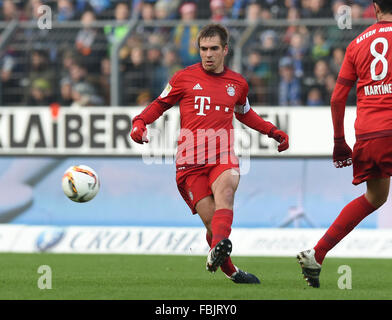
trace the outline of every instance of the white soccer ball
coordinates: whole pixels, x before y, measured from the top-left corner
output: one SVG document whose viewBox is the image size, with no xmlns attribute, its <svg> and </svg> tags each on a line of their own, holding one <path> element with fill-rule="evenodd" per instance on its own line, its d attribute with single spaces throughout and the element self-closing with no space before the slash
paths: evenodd
<svg viewBox="0 0 392 320">
<path fill-rule="evenodd" d="M 89 201 L 95 197 L 99 190 L 100 186 L 100 182 L 97 173 L 91 168 L 85 165 L 76 165 L 68 168 L 64 173 L 62 180 L 62 188 L 66 196 L 73 201 L 78 202 L 85 202 Z"/>
</svg>

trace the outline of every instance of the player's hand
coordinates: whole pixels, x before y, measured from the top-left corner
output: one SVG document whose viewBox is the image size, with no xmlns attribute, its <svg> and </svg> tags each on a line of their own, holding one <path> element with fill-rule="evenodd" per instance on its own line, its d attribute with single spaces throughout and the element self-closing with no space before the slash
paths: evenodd
<svg viewBox="0 0 392 320">
<path fill-rule="evenodd" d="M 342 138 L 334 138 L 333 160 L 333 162 L 336 168 L 340 168 L 352 165 L 352 150 L 347 144 L 344 137 L 340 137 Z"/>
<path fill-rule="evenodd" d="M 132 139 L 136 142 L 140 144 L 143 144 L 144 142 L 148 143 L 149 141 L 147 138 L 147 129 L 145 125 L 144 121 L 140 120 L 136 120 L 133 124 L 133 126 L 130 135 Z"/>
<path fill-rule="evenodd" d="M 274 139 L 281 144 L 278 145 L 278 151 L 281 152 L 287 150 L 289 147 L 289 137 L 284 131 L 273 128 L 268 135 L 270 137 Z"/>
</svg>

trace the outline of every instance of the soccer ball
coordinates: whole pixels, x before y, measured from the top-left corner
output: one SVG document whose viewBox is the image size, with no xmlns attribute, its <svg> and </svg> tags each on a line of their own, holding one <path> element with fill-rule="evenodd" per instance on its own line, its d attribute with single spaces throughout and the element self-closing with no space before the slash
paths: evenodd
<svg viewBox="0 0 392 320">
<path fill-rule="evenodd" d="M 73 201 L 78 202 L 85 202 L 89 201 L 95 197 L 99 190 L 100 186 L 99 178 L 97 174 L 94 170 L 89 167 L 85 165 L 76 165 L 68 168 L 64 173 L 62 180 L 62 188 L 66 196 Z"/>
</svg>

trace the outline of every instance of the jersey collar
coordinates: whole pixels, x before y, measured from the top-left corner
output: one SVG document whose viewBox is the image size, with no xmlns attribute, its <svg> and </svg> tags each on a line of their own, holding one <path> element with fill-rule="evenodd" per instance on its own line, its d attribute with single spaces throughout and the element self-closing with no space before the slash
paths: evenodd
<svg viewBox="0 0 392 320">
<path fill-rule="evenodd" d="M 224 70 L 220 73 L 218 73 L 210 72 L 204 69 L 201 62 L 200 61 L 199 66 L 203 71 L 205 73 L 212 76 L 221 76 L 225 74 L 227 70 L 227 68 L 228 67 L 224 66 Z"/>
</svg>

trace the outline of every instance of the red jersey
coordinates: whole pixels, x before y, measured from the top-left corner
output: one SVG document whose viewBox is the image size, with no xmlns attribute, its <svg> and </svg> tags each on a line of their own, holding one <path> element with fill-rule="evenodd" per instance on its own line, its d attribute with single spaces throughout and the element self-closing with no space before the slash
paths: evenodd
<svg viewBox="0 0 392 320">
<path fill-rule="evenodd" d="M 345 57 L 336 83 L 345 86 L 353 86 L 357 80 L 357 117 L 355 123 L 355 129 L 356 135 L 358 140 L 392 135 L 392 22 L 381 21 L 369 27 L 351 42 L 346 51 Z M 341 91 L 345 89 L 338 89 Z"/>
<path fill-rule="evenodd" d="M 245 79 L 239 74 L 225 67 L 223 72 L 218 74 L 206 71 L 199 63 L 177 72 L 172 78 L 160 96 L 154 101 L 167 109 L 179 102 L 181 128 L 176 159 L 177 170 L 185 169 L 210 163 L 223 163 L 222 159 L 223 155 L 230 156 L 234 154 L 233 145 L 234 140 L 232 120 L 234 112 L 244 112 L 247 107 L 247 96 L 249 88 Z"/>
</svg>

